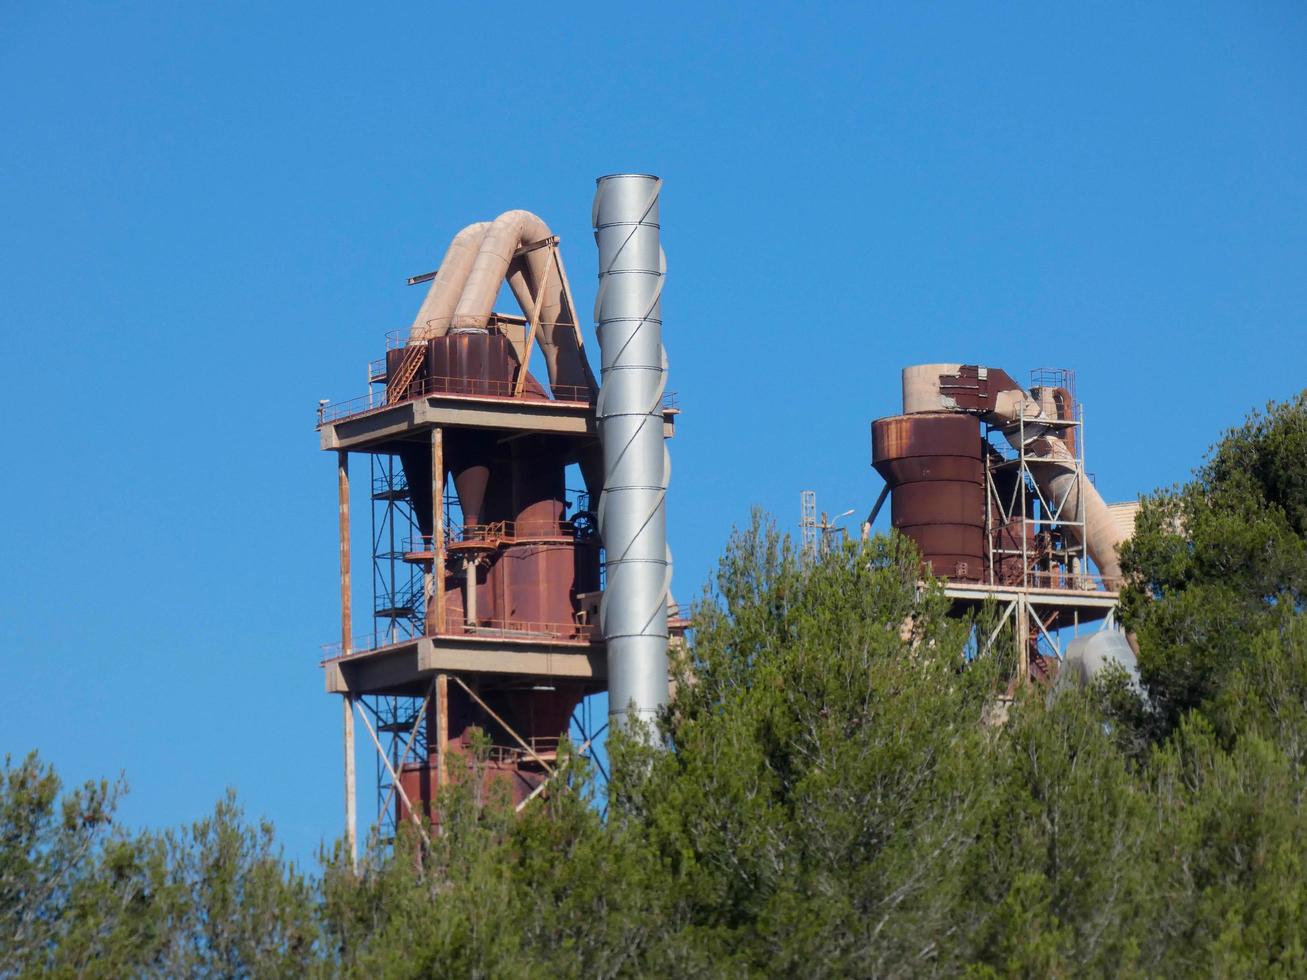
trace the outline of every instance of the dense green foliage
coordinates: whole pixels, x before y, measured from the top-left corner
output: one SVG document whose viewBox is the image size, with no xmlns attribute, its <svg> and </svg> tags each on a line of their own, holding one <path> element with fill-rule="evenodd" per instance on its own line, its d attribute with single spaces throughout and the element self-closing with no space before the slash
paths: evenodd
<svg viewBox="0 0 1307 980">
<path fill-rule="evenodd" d="M 1228 741 L 1255 722 L 1247 713 L 1281 701 L 1302 705 L 1306 676 L 1290 664 L 1295 646 L 1291 635 L 1307 594 L 1307 396 L 1306 392 L 1290 404 L 1270 406 L 1265 414 L 1255 412 L 1245 425 L 1226 434 L 1192 482 L 1179 489 L 1159 492 L 1144 502 L 1135 536 L 1124 549 L 1123 567 L 1136 584 L 1123 596 L 1123 621 L 1137 632 L 1141 646 L 1141 672 L 1168 731 L 1190 710 L 1201 709 Z"/>
<path fill-rule="evenodd" d="M 1307 624 L 1302 609 L 1307 542 L 1307 406 L 1299 399 L 1227 435 L 1190 485 L 1149 498 L 1124 563 L 1133 580 L 1122 613 L 1138 637 L 1149 705 L 1137 701 L 1121 678 L 1050 701 L 1032 690 L 999 719 L 994 707 L 1008 671 L 995 655 L 968 658 L 969 623 L 950 618 L 937 585 L 918 586 L 915 559 L 898 539 L 847 545 L 804 571 L 787 541 L 760 519 L 730 540 L 713 590 L 703 599 L 663 733 L 671 752 L 615 738 L 606 818 L 600 814 L 586 761 L 573 758 L 561 787 L 514 816 L 504 801 L 485 797 L 475 774 L 459 773 L 442 803 L 442 831 L 427 847 L 408 834 L 392 849 L 373 847 L 356 877 L 337 849 L 312 878 L 279 858 L 268 827 L 250 827 L 229 798 L 204 822 L 181 832 L 128 834 L 111 826 L 116 787 L 94 784 L 60 798 L 57 779 L 34 758 L 5 766 L 0 794 L 0 975 L 157 976 L 580 976 L 1219 975 L 1307 975 Z"/>
</svg>

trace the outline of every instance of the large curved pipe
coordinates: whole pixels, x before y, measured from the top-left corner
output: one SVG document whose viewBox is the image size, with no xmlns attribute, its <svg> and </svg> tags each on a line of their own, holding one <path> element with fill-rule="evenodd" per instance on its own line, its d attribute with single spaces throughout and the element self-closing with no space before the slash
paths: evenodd
<svg viewBox="0 0 1307 980">
<path fill-rule="evenodd" d="M 1056 427 L 1040 424 L 1040 420 L 1057 418 L 1040 404 L 1054 405 L 1050 395 L 1029 393 L 1002 370 L 956 364 L 928 364 L 903 369 L 904 413 L 956 411 L 979 415 L 983 420 L 1003 427 L 1024 419 L 1020 430 L 1006 432 L 1006 438 L 1017 449 L 1023 437 L 1031 474 L 1048 504 L 1068 521 L 1083 522 L 1083 538 L 1080 526 L 1068 525 L 1065 531 L 1084 545 L 1108 587 L 1117 587 L 1121 577 L 1119 548 L 1126 538 L 1093 483 L 1076 475 L 1076 459 Z"/>
<path fill-rule="evenodd" d="M 471 272 L 455 310 L 453 324 L 454 329 L 480 329 L 486 327 L 501 286 L 507 277 L 517 248 L 550 236 L 549 228 L 540 218 L 525 210 L 513 210 L 504 213 L 494 220 L 482 241 Z M 551 321 L 558 313 L 558 300 L 555 294 L 543 297 L 538 313 L 542 318 L 549 313 Z"/>
<path fill-rule="evenodd" d="M 478 222 L 463 228 L 452 240 L 410 330 L 410 342 L 422 341 L 446 334 L 485 235 L 491 226 L 489 222 Z"/>
<path fill-rule="evenodd" d="M 507 279 L 520 305 L 530 316 L 532 299 L 539 295 L 539 307 L 535 310 L 536 338 L 545 358 L 551 386 L 595 389 L 594 378 L 581 350 L 574 311 L 564 305 L 561 277 L 551 266 L 554 261 L 549 249 L 539 248 L 515 258 L 518 248 L 551 237 L 550 229 L 538 216 L 523 210 L 511 210 L 496 218 L 480 241 L 479 249 L 453 314 L 452 330 L 485 329 L 502 283 Z"/>
</svg>

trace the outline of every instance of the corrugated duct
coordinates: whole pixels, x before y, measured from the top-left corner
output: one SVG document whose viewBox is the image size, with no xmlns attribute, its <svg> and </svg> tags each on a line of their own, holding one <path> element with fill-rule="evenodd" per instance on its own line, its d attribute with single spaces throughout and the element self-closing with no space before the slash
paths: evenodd
<svg viewBox="0 0 1307 980">
<path fill-rule="evenodd" d="M 606 551 L 606 583 L 599 619 L 607 644 L 611 725 L 623 727 L 630 711 L 641 721 L 652 722 L 668 700 L 667 611 L 672 566 L 666 540 L 666 494 L 671 467 L 663 436 L 662 400 L 668 366 L 662 342 L 661 303 L 666 262 L 660 245 L 659 198 L 662 182 L 654 176 L 621 174 L 598 178 L 592 218 L 599 252 L 599 287 L 595 310 L 601 354 L 602 385 L 596 411 L 604 462 L 604 489 L 598 512 L 599 529 Z"/>
</svg>

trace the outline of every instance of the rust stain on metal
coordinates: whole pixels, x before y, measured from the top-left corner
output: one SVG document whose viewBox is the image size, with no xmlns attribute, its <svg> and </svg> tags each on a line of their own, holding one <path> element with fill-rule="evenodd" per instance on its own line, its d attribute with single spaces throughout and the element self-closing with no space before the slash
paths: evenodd
<svg viewBox="0 0 1307 980">
<path fill-rule="evenodd" d="M 891 488 L 891 525 L 914 541 L 935 575 L 966 581 L 981 580 L 984 572 L 985 491 L 980 422 L 966 414 L 941 412 L 888 417 L 873 422 L 873 465 Z"/>
</svg>

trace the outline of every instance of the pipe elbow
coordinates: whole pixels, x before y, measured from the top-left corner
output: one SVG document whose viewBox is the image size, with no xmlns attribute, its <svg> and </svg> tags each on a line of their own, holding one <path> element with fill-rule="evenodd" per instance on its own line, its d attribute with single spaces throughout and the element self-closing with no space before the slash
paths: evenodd
<svg viewBox="0 0 1307 980">
<path fill-rule="evenodd" d="M 456 306 L 461 296 L 482 241 L 491 227 L 491 222 L 477 222 L 464 227 L 452 239 L 440 264 L 434 279 L 410 329 L 410 339 L 424 339 L 447 332 Z"/>
<path fill-rule="evenodd" d="M 454 329 L 482 329 L 488 323 L 499 288 L 506 277 L 517 249 L 523 245 L 549 237 L 550 231 L 544 221 L 532 213 L 524 210 L 510 210 L 499 215 L 490 225 L 482 240 L 465 287 L 454 312 L 452 325 Z"/>
</svg>

